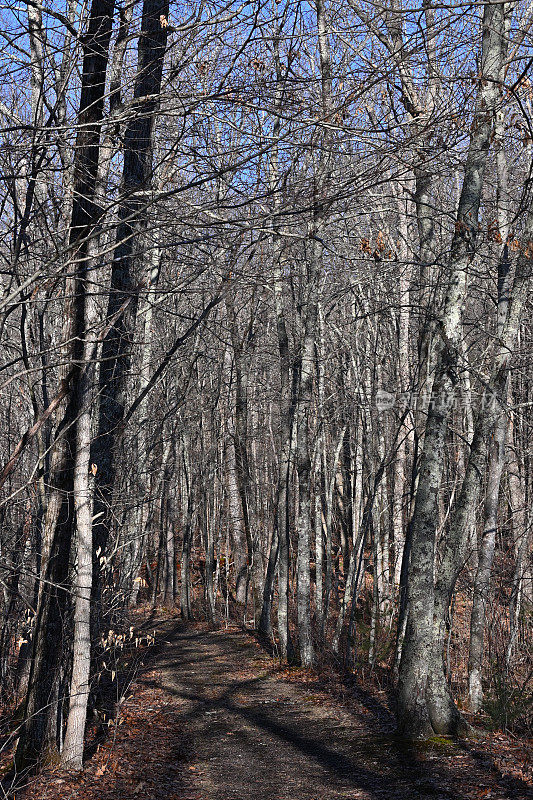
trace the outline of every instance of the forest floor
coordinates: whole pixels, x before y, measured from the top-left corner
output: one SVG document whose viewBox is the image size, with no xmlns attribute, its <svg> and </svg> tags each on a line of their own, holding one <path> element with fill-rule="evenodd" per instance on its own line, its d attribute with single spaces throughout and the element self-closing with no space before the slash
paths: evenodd
<svg viewBox="0 0 533 800">
<path fill-rule="evenodd" d="M 16 800 L 283 800 L 421 800 L 533 798 L 531 772 L 526 762 L 532 751 L 526 742 L 495 734 L 473 741 L 456 743 L 440 740 L 416 746 L 394 736 L 394 723 L 385 692 L 368 693 L 355 686 L 334 689 L 317 673 L 301 670 L 285 670 L 261 648 L 253 636 L 236 627 L 212 631 L 199 624 L 186 626 L 174 619 L 145 619 L 143 625 L 157 631 L 156 645 L 146 651 L 143 666 L 120 707 L 118 717 L 104 742 L 100 743 L 80 777 L 49 771 L 16 794 Z"/>
</svg>

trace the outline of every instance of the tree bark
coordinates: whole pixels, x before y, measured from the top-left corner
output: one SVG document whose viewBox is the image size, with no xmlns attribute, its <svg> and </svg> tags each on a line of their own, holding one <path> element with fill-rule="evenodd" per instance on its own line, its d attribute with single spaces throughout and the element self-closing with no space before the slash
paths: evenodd
<svg viewBox="0 0 533 800">
<path fill-rule="evenodd" d="M 152 157 L 155 122 L 161 83 L 168 31 L 160 19 L 168 19 L 169 0 L 144 0 L 138 48 L 138 60 L 131 114 L 124 136 L 124 157 L 122 190 L 118 212 L 119 220 L 115 252 L 113 257 L 107 314 L 110 321 L 127 300 L 127 309 L 112 325 L 103 343 L 100 376 L 101 397 L 97 439 L 94 444 L 92 460 L 97 467 L 95 502 L 95 525 L 93 531 L 95 546 L 105 551 L 111 525 L 111 508 L 122 422 L 124 418 L 132 342 L 137 309 L 140 273 L 138 265 L 153 177 Z M 93 599 L 98 607 L 100 577 L 96 573 Z"/>
<path fill-rule="evenodd" d="M 427 684 L 433 645 L 435 522 L 438 518 L 438 500 L 444 460 L 447 423 L 456 387 L 460 340 L 462 332 L 462 312 L 466 295 L 468 267 L 474 254 L 483 179 L 493 127 L 494 115 L 501 92 L 499 80 L 506 49 L 504 7 L 487 4 L 484 8 L 482 27 L 481 77 L 465 168 L 465 172 L 450 255 L 448 290 L 438 331 L 436 369 L 424 439 L 412 524 L 412 537 L 407 589 L 409 610 L 400 666 L 398 701 L 398 724 L 402 733 L 413 738 L 424 738 L 432 735 L 433 731 L 427 701 Z"/>
<path fill-rule="evenodd" d="M 99 146 L 109 45 L 113 18 L 113 0 L 93 0 L 84 52 L 82 79 L 74 171 L 74 194 L 69 241 L 72 258 L 76 265 L 76 276 L 66 284 L 73 295 L 66 313 L 64 339 L 73 367 L 68 370 L 71 381 L 65 412 L 59 429 L 51 476 L 52 496 L 47 508 L 44 589 L 41 593 L 34 637 L 32 663 L 25 706 L 25 722 L 16 753 L 17 770 L 35 769 L 41 761 L 57 759 L 57 745 L 55 739 L 56 708 L 55 704 L 63 649 L 64 621 L 67 604 L 67 582 L 74 521 L 72 497 L 76 481 L 77 499 L 82 504 L 83 485 L 82 465 L 87 457 L 87 424 L 82 424 L 79 437 L 76 432 L 76 423 L 84 388 L 84 377 L 79 367 L 79 359 L 82 354 L 86 320 L 86 275 L 89 238 L 99 217 L 94 202 L 99 160 Z M 85 687 L 87 674 L 85 617 L 87 612 L 86 586 L 76 597 L 76 680 Z M 71 726 L 71 733 L 76 728 L 76 736 L 69 736 L 69 744 L 76 740 L 76 764 L 80 765 L 80 728 L 86 705 L 86 693 L 82 691 L 78 695 L 80 701 Z M 82 520 L 78 538 L 79 546 L 78 582 L 91 582 L 86 567 L 87 533 Z M 79 444 L 82 448 L 75 465 L 74 456 Z"/>
</svg>

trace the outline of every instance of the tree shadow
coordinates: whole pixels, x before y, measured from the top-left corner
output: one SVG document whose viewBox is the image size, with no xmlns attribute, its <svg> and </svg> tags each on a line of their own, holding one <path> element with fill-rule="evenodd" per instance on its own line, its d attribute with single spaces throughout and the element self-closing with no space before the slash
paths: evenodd
<svg viewBox="0 0 533 800">
<path fill-rule="evenodd" d="M 218 634 L 199 632 L 179 623 L 166 627 L 150 649 L 137 681 L 140 686 L 160 691 L 181 701 L 171 707 L 170 722 L 163 717 L 142 715 L 142 730 L 134 735 L 132 751 L 125 737 L 117 757 L 127 767 L 96 782 L 90 797 L 100 800 L 136 800 L 140 797 L 150 797 L 154 786 L 158 787 L 154 796 L 172 800 L 206 800 L 200 785 L 190 783 L 197 763 L 206 773 L 208 800 L 352 800 L 363 797 L 379 800 L 459 800 L 473 795 L 465 793 L 479 777 L 498 789 L 497 799 L 533 797 L 526 782 L 494 775 L 481 764 L 469 778 L 468 786 L 461 786 L 461 772 L 453 760 L 460 753 L 474 759 L 487 758 L 470 743 L 440 742 L 417 744 L 387 732 L 378 733 L 366 723 L 377 717 L 379 725 L 390 709 L 360 686 L 350 686 L 366 714 L 348 708 L 347 724 L 335 718 L 334 712 L 318 707 L 313 715 L 303 703 L 302 687 L 286 684 L 288 697 L 283 698 L 283 682 L 270 674 L 244 678 L 238 673 L 242 663 L 246 663 L 242 633 Z M 307 683 L 304 692 L 314 687 Z"/>
<path fill-rule="evenodd" d="M 346 710 L 364 724 L 376 717 L 382 733 L 371 735 L 356 733 L 350 741 L 332 731 L 313 724 L 302 713 L 294 712 L 294 717 L 276 707 L 272 713 L 259 705 L 260 699 L 248 705 L 235 701 L 236 696 L 245 692 L 261 695 L 262 677 L 232 681 L 225 691 L 215 698 L 207 696 L 197 685 L 187 686 L 187 675 L 179 676 L 180 688 L 155 681 L 154 685 L 190 703 L 192 708 L 184 717 L 184 722 L 196 724 L 200 716 L 222 711 L 234 721 L 232 734 L 239 733 L 245 760 L 257 759 L 258 742 L 250 735 L 242 736 L 242 727 L 288 746 L 305 760 L 300 766 L 304 769 L 307 761 L 320 766 L 326 786 L 367 792 L 378 797 L 392 798 L 423 797 L 465 797 L 449 785 L 462 781 L 452 762 L 459 751 L 455 742 L 440 739 L 427 743 L 417 743 L 401 738 L 392 732 L 393 714 L 386 705 L 353 681 L 348 686 L 367 714 L 363 716 L 353 709 Z M 527 783 L 514 779 L 507 780 L 485 771 L 483 775 L 507 797 L 530 797 Z M 206 634 L 185 634 L 181 639 L 187 650 Z M 230 638 L 226 636 L 224 646 L 218 641 L 218 648 L 222 655 L 236 654 Z M 201 739 L 207 737 L 210 724 L 201 728 Z M 389 722 L 389 730 L 383 734 L 383 719 Z M 312 683 L 305 686 L 306 692 L 313 688 Z"/>
</svg>

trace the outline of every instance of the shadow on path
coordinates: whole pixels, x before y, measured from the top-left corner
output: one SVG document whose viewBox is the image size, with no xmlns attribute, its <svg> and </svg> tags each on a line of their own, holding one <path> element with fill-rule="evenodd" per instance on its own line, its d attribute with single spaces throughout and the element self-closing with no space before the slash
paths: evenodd
<svg viewBox="0 0 533 800">
<path fill-rule="evenodd" d="M 383 718 L 383 708 L 376 699 L 359 692 L 361 715 L 321 703 L 306 688 L 280 679 L 272 670 L 250 638 L 240 632 L 199 632 L 181 629 L 169 636 L 157 659 L 158 677 L 142 679 L 149 686 L 160 688 L 183 704 L 183 725 L 190 743 L 191 762 L 201 796 L 209 800 L 323 800 L 367 798 L 394 800 L 401 798 L 466 798 L 486 786 L 494 787 L 495 776 L 456 744 L 444 742 L 416 745 L 379 730 L 371 716 Z M 499 797 L 528 798 L 528 787 L 519 781 L 503 780 L 498 783 Z"/>
<path fill-rule="evenodd" d="M 148 618 L 143 629 L 160 629 L 134 691 L 121 712 L 122 721 L 81 775 L 71 779 L 60 776 L 44 776 L 27 786 L 16 800 L 136 800 L 453 800 L 500 800 L 533 798 L 533 794 L 525 782 L 500 776 L 491 760 L 471 743 L 456 744 L 445 741 L 417 745 L 392 735 L 390 714 L 384 703 L 356 687 L 351 687 L 350 709 L 321 692 L 317 677 L 303 672 L 299 683 L 283 678 L 252 636 L 240 630 L 201 631 L 174 621 L 161 622 Z"/>
</svg>

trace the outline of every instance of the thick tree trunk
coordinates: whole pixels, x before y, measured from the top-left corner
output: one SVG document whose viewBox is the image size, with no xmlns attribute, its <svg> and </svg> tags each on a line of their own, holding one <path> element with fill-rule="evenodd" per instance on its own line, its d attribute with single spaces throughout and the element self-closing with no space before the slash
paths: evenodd
<svg viewBox="0 0 533 800">
<path fill-rule="evenodd" d="M 427 701 L 427 684 L 433 647 L 435 521 L 438 517 L 438 501 L 444 460 L 447 423 L 456 387 L 460 340 L 462 331 L 462 311 L 466 296 L 468 267 L 474 253 L 483 178 L 493 127 L 494 113 L 501 94 L 499 79 L 506 50 L 505 27 L 505 12 L 503 6 L 485 5 L 482 25 L 483 35 L 479 92 L 465 168 L 465 172 L 450 257 L 450 275 L 447 294 L 439 327 L 435 376 L 426 427 L 411 532 L 412 537 L 408 581 L 408 616 L 399 674 L 398 713 L 399 728 L 404 734 L 414 738 L 430 736 L 433 732 Z"/>
<path fill-rule="evenodd" d="M 97 467 L 95 505 L 95 524 L 93 533 L 96 547 L 105 552 L 112 519 L 111 508 L 122 422 L 124 416 L 133 333 L 136 316 L 140 274 L 138 265 L 146 219 L 146 209 L 153 176 L 152 159 L 154 129 L 167 39 L 167 26 L 161 24 L 161 19 L 168 19 L 168 0 L 144 0 L 140 35 L 138 45 L 138 60 L 131 117 L 124 134 L 124 158 L 122 192 L 119 207 L 119 220 L 115 250 L 112 265 L 107 319 L 112 320 L 126 302 L 126 308 L 112 324 L 103 344 L 100 377 L 101 394 L 98 433 L 92 458 Z M 97 607 L 99 602 L 99 576 L 96 572 L 93 599 Z"/>
<path fill-rule="evenodd" d="M 98 212 L 94 203 L 99 160 L 99 144 L 113 11 L 113 0 L 94 0 L 91 9 L 87 38 L 85 43 L 73 186 L 74 192 L 70 233 L 70 251 L 77 266 L 75 277 L 68 281 L 68 290 L 72 295 L 67 311 L 63 336 L 70 363 L 65 377 L 72 385 L 63 420 L 59 428 L 50 481 L 52 488 L 45 523 L 46 542 L 43 551 L 46 564 L 33 642 L 33 656 L 25 707 L 25 724 L 17 747 L 16 762 L 18 769 L 33 769 L 42 761 L 56 760 L 56 706 L 65 631 L 64 621 L 67 605 L 67 585 L 74 518 L 72 496 L 76 488 L 76 502 L 85 503 L 81 463 L 88 465 L 88 438 L 90 431 L 85 420 L 78 435 L 75 430 L 87 373 L 80 370 L 79 363 L 86 331 L 86 276 L 89 239 L 98 220 Z M 76 680 L 85 687 L 88 682 L 85 621 L 88 606 L 85 583 L 91 580 L 86 568 L 87 534 L 82 509 L 81 526 L 78 537 L 79 547 L 77 584 L 83 581 L 84 587 L 77 597 L 75 616 Z M 79 706 L 73 717 L 69 746 L 76 750 L 75 765 L 81 767 L 80 742 L 83 749 L 82 717 L 86 706 L 86 692 L 79 693 Z M 79 444 L 84 449 L 73 460 Z"/>
<path fill-rule="evenodd" d="M 503 407 L 505 396 L 509 361 L 514 351 L 522 312 L 527 295 L 531 275 L 529 243 L 533 236 L 533 215 L 530 211 L 526 222 L 521 253 L 518 257 L 511 298 L 509 303 L 508 287 L 500 285 L 499 320 L 499 339 L 493 361 L 493 369 L 481 402 L 475 425 L 467 466 L 441 561 L 438 566 L 434 608 L 434 639 L 428 679 L 428 706 L 433 728 L 438 733 L 455 734 L 465 730 L 467 726 L 461 718 L 451 696 L 445 673 L 443 655 L 446 630 L 449 625 L 448 610 L 451 604 L 457 578 L 468 557 L 470 532 L 475 524 L 475 512 L 483 481 L 487 444 L 487 432 L 492 431 L 493 438 L 498 442 L 504 434 L 507 422 Z M 497 489 L 499 485 L 501 466 L 498 462 L 501 453 L 497 444 L 489 464 L 487 512 L 494 514 L 497 510 Z"/>
</svg>

